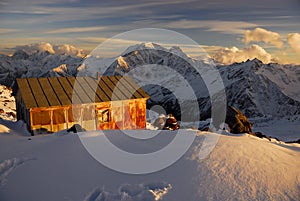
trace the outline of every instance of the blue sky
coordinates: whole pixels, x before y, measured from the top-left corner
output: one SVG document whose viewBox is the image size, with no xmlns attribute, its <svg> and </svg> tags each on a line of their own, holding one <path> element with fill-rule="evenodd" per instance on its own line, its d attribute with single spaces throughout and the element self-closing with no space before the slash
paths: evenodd
<svg viewBox="0 0 300 201">
<path fill-rule="evenodd" d="M 130 0 L 117 1 L 75 0 L 64 1 L 56 0 L 27 0 L 21 1 L 9 0 L 0 0 L 0 33 L 1 37 L 0 52 L 5 53 L 11 51 L 14 46 L 42 42 L 49 42 L 53 44 L 60 44 L 67 43 L 89 51 L 93 49 L 107 38 L 126 31 L 141 28 L 163 28 L 172 30 L 186 35 L 201 45 L 207 46 L 208 51 L 216 51 L 217 47 L 230 47 L 235 46 L 241 50 L 254 43 L 260 46 L 275 58 L 284 55 L 292 62 L 298 62 L 299 55 L 288 44 L 287 39 L 288 33 L 300 33 L 300 18 L 299 14 L 300 6 L 300 0 L 229 0 L 225 1 L 218 0 L 206 1 L 200 0 L 196 1 L 190 0 L 166 0 L 162 1 Z M 257 39 L 245 45 L 244 34 L 246 30 L 253 30 L 258 27 L 279 34 L 284 44 L 280 49 L 264 40 Z"/>
</svg>

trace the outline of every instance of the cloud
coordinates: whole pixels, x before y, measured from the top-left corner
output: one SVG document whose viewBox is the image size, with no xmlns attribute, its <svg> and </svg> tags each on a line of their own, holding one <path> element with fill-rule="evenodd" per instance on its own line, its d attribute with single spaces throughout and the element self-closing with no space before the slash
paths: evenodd
<svg viewBox="0 0 300 201">
<path fill-rule="evenodd" d="M 79 49 L 71 45 L 67 44 L 62 44 L 64 45 L 54 45 L 53 48 L 55 52 L 55 54 L 65 54 L 73 56 L 84 57 L 85 55 L 82 49 Z"/>
<path fill-rule="evenodd" d="M 17 46 L 14 48 L 16 51 L 21 50 L 25 51 L 26 53 L 30 55 L 36 52 L 41 51 L 39 52 L 47 51 L 51 53 L 52 54 L 64 54 L 68 55 L 81 57 L 85 56 L 85 55 L 82 49 L 79 49 L 71 45 L 66 44 L 62 45 L 53 45 L 49 43 L 44 42 L 40 42 L 40 43 L 31 44 L 29 45 Z"/>
<path fill-rule="evenodd" d="M 231 64 L 235 62 L 241 62 L 245 61 L 249 59 L 251 60 L 256 58 L 260 60 L 264 63 L 270 63 L 272 60 L 272 56 L 261 47 L 258 45 L 256 45 L 255 44 L 248 47 L 241 49 L 236 48 L 238 47 L 225 48 L 221 48 L 216 54 L 212 55 L 212 58 L 217 62 L 223 64 Z"/>
<path fill-rule="evenodd" d="M 20 31 L 17 29 L 4 29 L 0 28 L 0 34 L 6 34 L 16 32 Z"/>
<path fill-rule="evenodd" d="M 288 33 L 287 40 L 288 43 L 294 51 L 299 54 L 300 54 L 300 34 L 298 33 L 290 33 L 289 35 Z"/>
<path fill-rule="evenodd" d="M 244 42 L 247 44 L 253 41 L 256 42 L 262 42 L 276 46 L 278 48 L 282 48 L 283 46 L 283 41 L 282 41 L 279 33 L 266 30 L 266 29 L 261 28 L 257 28 L 253 30 L 246 30 L 244 36 Z"/>
<path fill-rule="evenodd" d="M 52 45 L 50 43 L 42 42 L 40 43 L 33 44 L 21 46 L 17 46 L 13 49 L 17 50 L 15 51 L 20 50 L 24 51 L 28 54 L 32 54 L 38 51 L 47 51 L 51 53 L 52 54 L 56 53 L 55 52 Z"/>
<path fill-rule="evenodd" d="M 175 21 L 165 25 L 169 28 L 190 29 L 207 28 L 207 31 L 211 31 L 229 34 L 239 34 L 244 33 L 245 29 L 248 28 L 256 27 L 258 25 L 257 24 L 240 21 L 231 21 L 211 20 L 178 20 L 180 21 Z"/>
<path fill-rule="evenodd" d="M 77 27 L 67 28 L 59 29 L 47 32 L 49 34 L 53 34 L 70 33 L 77 33 L 88 32 L 95 31 L 104 30 L 107 28 L 105 27 L 99 26 L 95 26 L 93 27 Z"/>
</svg>

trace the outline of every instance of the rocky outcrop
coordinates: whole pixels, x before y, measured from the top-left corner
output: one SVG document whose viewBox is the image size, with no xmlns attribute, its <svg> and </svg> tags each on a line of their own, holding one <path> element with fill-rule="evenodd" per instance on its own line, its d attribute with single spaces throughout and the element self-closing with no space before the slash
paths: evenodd
<svg viewBox="0 0 300 201">
<path fill-rule="evenodd" d="M 165 117 L 165 115 L 160 115 L 160 117 L 155 120 L 153 124 L 153 126 L 157 127 L 159 131 L 160 130 L 175 130 L 179 129 L 179 126 L 177 121 L 175 117 L 171 114 L 169 114 L 168 117 Z"/>
<path fill-rule="evenodd" d="M 252 133 L 252 124 L 242 112 L 235 108 L 231 106 L 228 106 L 226 116 L 225 123 L 227 123 L 230 129 L 230 132 L 234 134 L 245 133 L 253 134 Z"/>
<path fill-rule="evenodd" d="M 179 126 L 177 121 L 175 117 L 171 114 L 169 114 L 165 124 L 164 129 L 169 130 L 178 130 L 179 128 Z"/>
</svg>

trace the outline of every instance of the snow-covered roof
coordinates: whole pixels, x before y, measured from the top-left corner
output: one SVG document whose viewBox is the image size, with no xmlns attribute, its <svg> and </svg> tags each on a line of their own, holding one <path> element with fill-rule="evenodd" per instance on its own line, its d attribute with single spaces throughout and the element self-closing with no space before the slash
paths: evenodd
<svg viewBox="0 0 300 201">
<path fill-rule="evenodd" d="M 20 78 L 16 80 L 18 88 L 19 89 L 26 108 L 48 107 L 55 106 L 59 106 L 75 104 L 82 104 L 102 102 L 131 99 L 149 98 L 149 95 L 128 76 L 102 76 L 99 81 L 91 77 L 59 77 L 37 78 Z"/>
</svg>

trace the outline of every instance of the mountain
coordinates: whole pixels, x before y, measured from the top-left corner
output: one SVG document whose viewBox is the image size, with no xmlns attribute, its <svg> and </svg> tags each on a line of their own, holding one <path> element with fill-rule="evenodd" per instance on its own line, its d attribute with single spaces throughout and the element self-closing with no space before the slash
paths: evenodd
<svg viewBox="0 0 300 201">
<path fill-rule="evenodd" d="M 300 66 L 283 65 L 275 64 L 264 64 L 255 58 L 254 60 L 242 63 L 229 65 L 230 66 L 219 66 L 218 68 L 222 76 L 223 82 L 226 88 L 227 99 L 230 105 L 237 107 L 243 111 L 248 117 L 265 116 L 278 117 L 296 115 L 300 113 L 300 104 L 299 87 L 295 87 L 300 85 Z"/>
<path fill-rule="evenodd" d="M 64 54 L 54 54 L 47 51 L 36 51 L 32 53 L 29 53 L 23 50 L 18 50 L 11 56 L 1 55 L 0 66 L 0 83 L 7 86 L 11 86 L 16 78 L 25 77 L 36 77 L 59 76 L 76 76 L 78 66 L 83 62 L 83 58 L 75 56 Z"/>
<path fill-rule="evenodd" d="M 143 43 L 128 47 L 118 58 L 99 58 L 92 55 L 82 58 L 75 54 L 77 50 L 75 50 L 66 45 L 59 48 L 46 43 L 31 46 L 19 47 L 12 56 L 0 55 L 0 83 L 10 87 L 16 77 L 81 76 L 87 75 L 95 77 L 99 71 L 103 75 L 130 75 L 151 97 L 148 102 L 148 107 L 156 105 L 161 105 L 169 113 L 173 113 L 176 117 L 180 119 L 180 107 L 188 108 L 192 100 L 199 103 L 201 114 L 201 119 L 205 119 L 209 117 L 211 108 L 209 92 L 205 80 L 209 85 L 221 81 L 211 76 L 213 69 L 217 69 L 221 76 L 225 89 L 227 101 L 228 105 L 234 106 L 246 114 L 247 117 L 280 117 L 300 114 L 300 95 L 299 91 L 300 81 L 300 66 L 292 65 L 282 65 L 274 63 L 268 64 L 264 64 L 260 61 L 256 59 L 240 63 L 236 63 L 229 65 L 219 65 L 214 67 L 212 60 L 196 60 L 191 58 L 187 55 L 178 47 L 165 48 L 157 44 L 151 43 Z M 190 109 L 186 111 L 190 116 L 195 115 L 199 115 Z"/>
<path fill-rule="evenodd" d="M 217 82 L 210 74 L 213 67 L 211 62 L 191 59 L 178 47 L 173 47 L 167 49 L 156 44 L 147 43 L 143 43 L 128 48 L 123 54 L 114 60 L 114 62 L 101 60 L 91 57 L 87 58 L 85 62 L 87 65 L 80 69 L 79 75 L 91 75 L 95 76 L 96 72 L 100 72 L 104 75 L 123 75 L 127 74 L 134 78 L 137 83 L 142 86 L 151 97 L 147 104 L 150 107 L 157 104 L 163 106 L 169 113 L 173 113 L 178 118 L 180 118 L 180 106 L 189 105 L 191 99 L 194 92 L 200 107 L 201 118 L 205 119 L 209 117 L 211 108 L 209 93 L 204 80 L 209 80 L 210 84 Z M 220 74 L 225 87 L 227 103 L 239 109 L 249 117 L 280 117 L 300 114 L 300 95 L 299 91 L 300 81 L 300 66 L 274 64 L 276 63 L 264 64 L 256 58 L 255 60 L 224 66 L 216 66 Z M 189 93 L 188 89 L 191 89 L 193 93 Z M 187 111 L 191 115 L 194 111 Z M 181 102 L 176 97 L 181 97 Z"/>
</svg>

